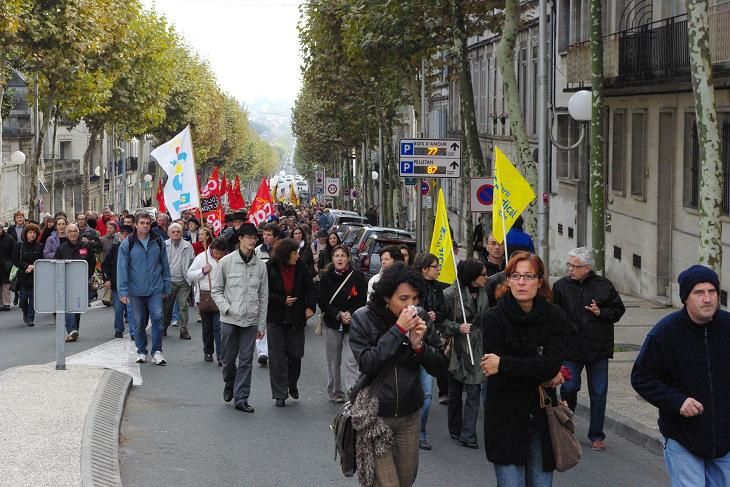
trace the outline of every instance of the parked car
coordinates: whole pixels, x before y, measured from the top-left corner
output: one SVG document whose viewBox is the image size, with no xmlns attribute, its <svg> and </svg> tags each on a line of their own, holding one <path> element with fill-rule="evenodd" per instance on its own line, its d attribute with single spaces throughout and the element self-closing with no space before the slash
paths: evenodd
<svg viewBox="0 0 730 487">
<path fill-rule="evenodd" d="M 364 224 L 360 222 L 347 222 L 349 223 L 344 223 L 337 228 L 337 233 L 340 237 L 344 244 L 346 234 L 354 234 L 358 229 L 369 226 L 368 224 Z"/>
<path fill-rule="evenodd" d="M 333 217 L 333 224 L 329 231 L 335 231 L 339 233 L 338 229 L 342 225 L 346 223 L 360 223 L 364 225 L 368 223 L 367 218 L 364 217 L 353 211 L 343 210 L 331 210 L 330 213 Z"/>
<path fill-rule="evenodd" d="M 140 207 L 142 208 L 137 208 L 133 210 L 130 214 L 134 216 L 137 212 L 142 211 L 143 211 L 149 214 L 152 222 L 156 221 L 157 214 L 159 211 L 157 208 L 153 207 Z"/>
<path fill-rule="evenodd" d="M 360 270 L 365 276 L 368 279 L 380 271 L 381 265 L 379 252 L 381 248 L 391 245 L 397 245 L 406 244 L 415 252 L 416 248 L 416 244 L 415 240 L 381 235 L 376 234 L 372 234 L 363 245 L 363 250 L 359 254 L 358 265 Z"/>
<path fill-rule="evenodd" d="M 354 260 L 356 265 L 360 254 L 363 250 L 366 242 L 371 236 L 376 234 L 386 237 L 409 240 L 416 238 L 411 232 L 395 228 L 387 227 L 377 227 L 367 226 L 358 229 L 356 235 L 347 235 L 348 241 L 353 243 L 349 245 Z M 345 241 L 343 237 L 343 244 Z"/>
</svg>

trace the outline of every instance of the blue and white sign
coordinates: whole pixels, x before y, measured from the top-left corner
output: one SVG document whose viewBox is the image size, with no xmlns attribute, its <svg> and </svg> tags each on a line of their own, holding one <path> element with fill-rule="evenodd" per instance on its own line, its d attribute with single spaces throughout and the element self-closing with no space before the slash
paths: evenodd
<svg viewBox="0 0 730 487">
<path fill-rule="evenodd" d="M 401 139 L 399 144 L 400 150 L 400 177 L 431 178 L 459 178 L 461 174 L 461 140 L 457 139 Z"/>
</svg>

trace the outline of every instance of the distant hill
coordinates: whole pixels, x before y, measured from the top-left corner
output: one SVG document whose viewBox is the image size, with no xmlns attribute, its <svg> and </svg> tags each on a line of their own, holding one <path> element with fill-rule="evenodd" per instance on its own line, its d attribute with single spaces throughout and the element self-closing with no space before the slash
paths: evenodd
<svg viewBox="0 0 730 487">
<path fill-rule="evenodd" d="M 251 127 L 263 138 L 271 143 L 273 143 L 283 138 L 286 139 L 291 139 L 291 126 L 290 121 L 293 102 L 290 100 L 282 100 L 271 99 L 264 97 L 260 97 L 248 102 L 245 105 L 248 114 Z"/>
</svg>

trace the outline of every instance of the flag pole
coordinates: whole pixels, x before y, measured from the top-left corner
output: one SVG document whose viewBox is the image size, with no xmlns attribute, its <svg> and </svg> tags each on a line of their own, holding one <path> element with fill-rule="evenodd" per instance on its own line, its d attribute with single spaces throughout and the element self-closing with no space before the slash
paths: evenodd
<svg viewBox="0 0 730 487">
<path fill-rule="evenodd" d="M 465 323 L 466 321 L 466 317 L 463 294 L 460 283 L 458 277 L 457 263 L 456 262 L 455 255 L 452 248 L 451 252 L 455 270 L 456 280 L 456 284 L 459 294 L 460 301 L 462 312 L 462 316 Z M 473 355 L 470 338 L 470 334 L 468 332 L 466 335 L 469 353 L 470 360 L 472 367 L 474 364 L 474 360 Z"/>
</svg>

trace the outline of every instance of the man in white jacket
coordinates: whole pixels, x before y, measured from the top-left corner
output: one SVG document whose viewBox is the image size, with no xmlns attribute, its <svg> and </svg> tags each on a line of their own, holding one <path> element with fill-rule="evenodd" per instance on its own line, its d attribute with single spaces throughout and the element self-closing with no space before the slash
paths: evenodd
<svg viewBox="0 0 730 487">
<path fill-rule="evenodd" d="M 255 409 L 248 404 L 250 392 L 254 344 L 257 337 L 261 336 L 265 328 L 268 308 L 268 276 L 266 266 L 253 252 L 258 236 L 256 227 L 248 222 L 238 228 L 239 249 L 219 260 L 219 268 L 214 276 L 211 294 L 220 312 L 221 328 L 224 389 L 223 395 L 224 401 L 228 402 L 234 399 L 235 409 L 248 413 L 253 413 Z"/>
<path fill-rule="evenodd" d="M 177 300 L 179 311 L 180 339 L 191 340 L 188 330 L 188 305 L 187 301 L 191 288 L 187 281 L 187 272 L 195 256 L 191 243 L 182 238 L 183 232 L 181 225 L 177 223 L 171 223 L 168 228 L 169 239 L 165 243 L 170 270 L 172 289 L 171 295 L 164 302 L 164 330 L 163 335 L 167 337 L 167 330 L 171 323 L 173 306 Z"/>
</svg>

